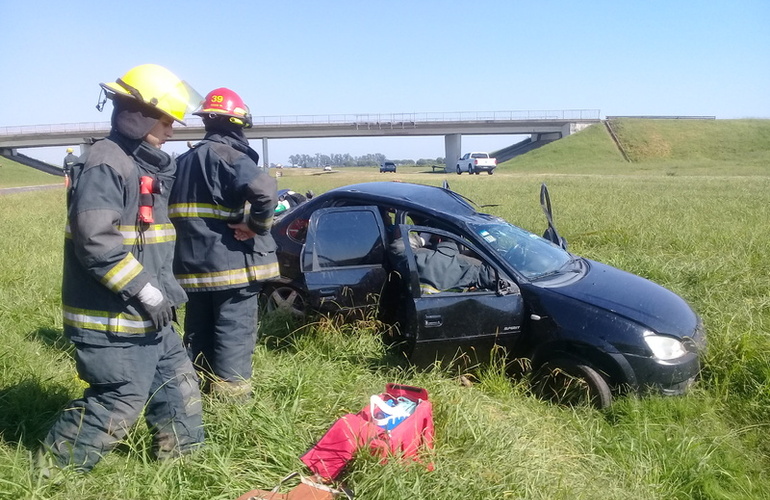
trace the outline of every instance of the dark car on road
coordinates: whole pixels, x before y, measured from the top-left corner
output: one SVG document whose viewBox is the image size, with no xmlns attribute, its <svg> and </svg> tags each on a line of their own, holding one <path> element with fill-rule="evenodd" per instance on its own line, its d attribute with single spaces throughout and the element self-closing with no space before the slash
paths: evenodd
<svg viewBox="0 0 770 500">
<path fill-rule="evenodd" d="M 699 372 L 699 359 L 706 342 L 702 321 L 685 300 L 667 289 L 641 277 L 568 252 L 566 242 L 555 232 L 550 215 L 550 198 L 543 206 L 549 221 L 548 240 L 495 216 L 478 212 L 469 200 L 446 187 L 394 182 L 372 182 L 337 188 L 311 199 L 278 218 L 272 231 L 277 243 L 282 278 L 266 284 L 262 294 L 268 309 L 283 309 L 301 315 L 311 312 L 326 314 L 378 314 L 381 320 L 394 326 L 398 343 L 416 363 L 470 356 L 483 356 L 501 346 L 515 365 L 525 366 L 535 394 L 561 402 L 587 401 L 598 407 L 607 407 L 618 394 L 653 391 L 671 395 L 685 393 Z M 427 285 L 418 263 L 441 242 L 450 242 L 463 256 L 452 257 L 461 260 L 474 277 L 488 277 L 441 289 Z"/>
<path fill-rule="evenodd" d="M 380 173 L 388 173 L 386 172 L 396 173 L 396 164 L 393 162 L 386 162 L 388 161 L 384 162 L 380 165 Z"/>
</svg>

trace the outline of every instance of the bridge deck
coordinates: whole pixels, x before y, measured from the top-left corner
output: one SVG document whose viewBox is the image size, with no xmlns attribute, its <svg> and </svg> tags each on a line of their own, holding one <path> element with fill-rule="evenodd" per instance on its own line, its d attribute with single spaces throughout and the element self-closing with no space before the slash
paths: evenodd
<svg viewBox="0 0 770 500">
<path fill-rule="evenodd" d="M 600 121 L 599 110 L 591 109 L 566 110 L 422 113 L 278 116 L 254 117 L 254 126 L 246 131 L 246 136 L 251 139 L 390 136 L 423 136 L 456 134 L 467 135 L 524 134 L 558 132 L 571 123 L 588 124 Z M 92 123 L 0 127 L 0 148 L 15 148 L 60 146 L 92 142 L 94 138 L 105 136 L 109 132 L 110 122 Z M 188 127 L 176 126 L 173 141 L 199 140 L 204 134 L 202 120 L 196 116 L 187 120 Z"/>
</svg>

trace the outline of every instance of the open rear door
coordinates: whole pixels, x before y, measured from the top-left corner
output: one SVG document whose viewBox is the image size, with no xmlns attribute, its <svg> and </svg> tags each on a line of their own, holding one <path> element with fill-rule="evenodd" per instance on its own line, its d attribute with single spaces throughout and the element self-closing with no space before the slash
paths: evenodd
<svg viewBox="0 0 770 500">
<path fill-rule="evenodd" d="M 375 308 L 387 277 L 385 266 L 385 228 L 378 208 L 373 206 L 356 207 L 336 207 L 321 209 L 313 213 L 309 223 L 307 239 L 302 251 L 301 264 L 308 291 L 308 299 L 312 308 L 324 313 L 359 313 L 364 315 Z"/>
</svg>

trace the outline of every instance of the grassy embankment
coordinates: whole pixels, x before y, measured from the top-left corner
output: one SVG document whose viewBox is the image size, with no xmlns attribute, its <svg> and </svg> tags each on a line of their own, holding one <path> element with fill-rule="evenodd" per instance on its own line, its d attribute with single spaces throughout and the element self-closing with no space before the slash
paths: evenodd
<svg viewBox="0 0 770 500">
<path fill-rule="evenodd" d="M 438 444 L 432 458 L 437 471 L 360 457 L 352 466 L 348 481 L 361 499 L 421 498 L 634 499 L 749 499 L 770 497 L 770 448 L 766 437 L 770 428 L 770 249 L 765 232 L 770 211 L 770 122 L 622 122 L 618 134 L 635 162 L 626 164 L 602 127 L 595 127 L 503 164 L 494 175 L 433 174 L 419 168 L 400 168 L 397 174 L 380 174 L 374 169 L 343 169 L 340 173 L 317 175 L 302 170 L 284 170 L 278 186 L 321 192 L 337 185 L 383 179 L 437 184 L 446 178 L 454 189 L 484 204 L 499 204 L 485 209 L 540 234 L 546 226 L 537 199 L 539 182 L 548 182 L 558 227 L 574 252 L 653 279 L 685 297 L 704 318 L 710 340 L 701 382 L 688 397 L 623 398 L 607 411 L 557 408 L 528 396 L 525 386 L 508 381 L 498 365 L 476 371 L 476 384 L 468 389 L 457 383 L 454 373 L 415 371 L 388 354 L 372 333 L 379 327 L 373 321 L 339 326 L 322 320 L 303 329 L 280 317 L 262 321 L 262 339 L 255 355 L 254 402 L 239 408 L 205 400 L 208 447 L 190 459 L 163 465 L 148 459 L 149 435 L 140 424 L 119 451 L 110 455 L 88 476 L 71 475 L 59 486 L 42 483 L 30 469 L 29 455 L 66 402 L 82 392 L 66 342 L 62 339 L 59 300 L 64 190 L 0 196 L 0 332 L 0 498 L 186 498 L 233 499 L 252 487 L 269 488 L 289 471 L 302 469 L 298 458 L 341 414 L 357 410 L 388 381 L 426 386 L 434 402 Z M 729 141 L 711 149 L 712 141 L 725 139 Z"/>
<path fill-rule="evenodd" d="M 63 184 L 63 177 L 53 175 L 19 164 L 4 157 L 0 157 L 0 188 L 43 185 L 58 184 Z"/>
</svg>

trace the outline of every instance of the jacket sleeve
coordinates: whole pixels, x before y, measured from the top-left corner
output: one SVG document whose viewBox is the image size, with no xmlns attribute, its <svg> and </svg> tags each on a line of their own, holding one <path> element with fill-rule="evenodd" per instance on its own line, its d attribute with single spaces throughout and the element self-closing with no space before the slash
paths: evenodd
<svg viewBox="0 0 770 500">
<path fill-rule="evenodd" d="M 87 272 L 106 287 L 126 300 L 137 294 L 144 285 L 149 282 L 149 275 L 139 261 L 124 245 L 124 236 L 120 229 L 121 216 L 124 210 L 124 179 L 108 166 L 101 164 L 84 170 L 79 177 L 77 186 L 73 193 L 69 208 L 69 222 L 71 236 L 76 256 Z"/>
<path fill-rule="evenodd" d="M 277 201 L 277 183 L 265 170 L 260 168 L 247 156 L 243 154 L 234 165 L 237 185 L 247 201 L 251 204 L 250 212 L 247 222 L 250 229 L 260 235 L 268 234 L 272 226 L 273 218 Z"/>
</svg>

